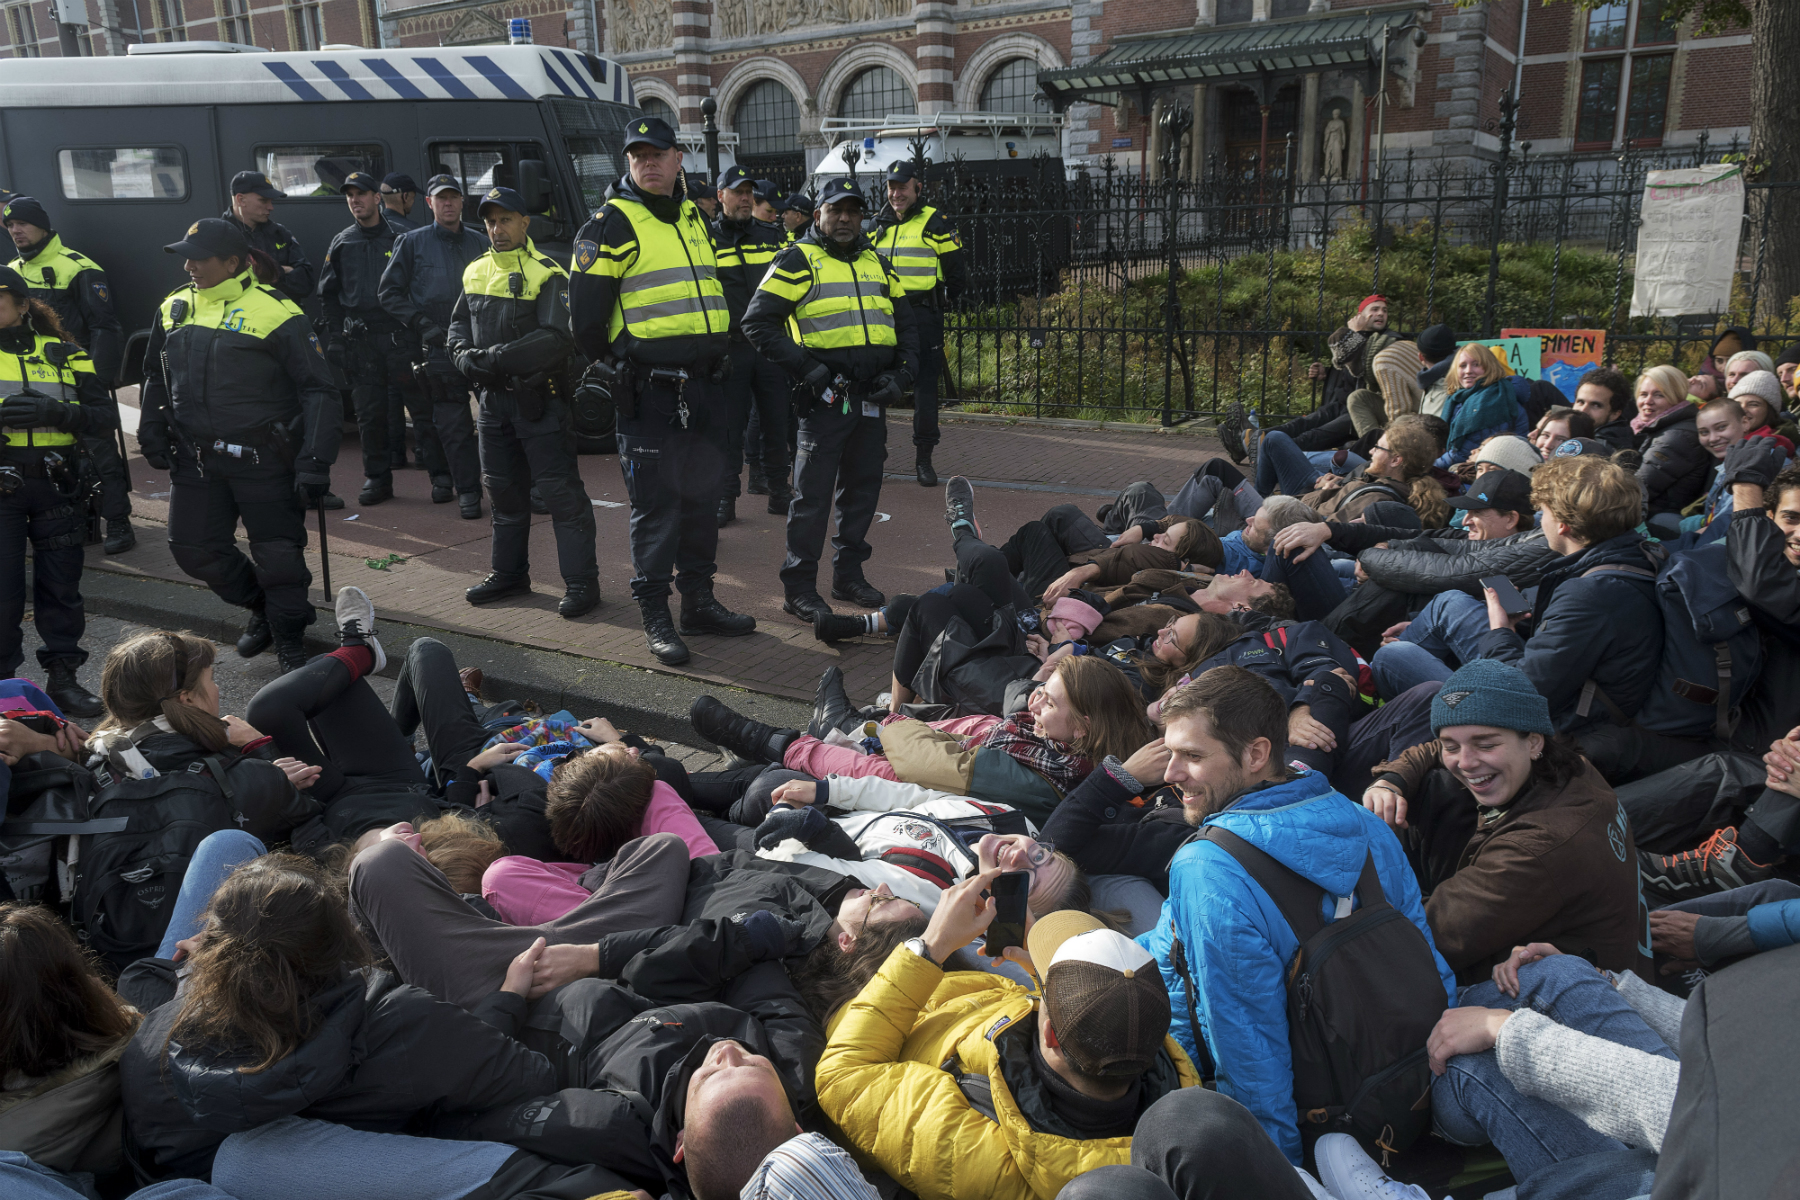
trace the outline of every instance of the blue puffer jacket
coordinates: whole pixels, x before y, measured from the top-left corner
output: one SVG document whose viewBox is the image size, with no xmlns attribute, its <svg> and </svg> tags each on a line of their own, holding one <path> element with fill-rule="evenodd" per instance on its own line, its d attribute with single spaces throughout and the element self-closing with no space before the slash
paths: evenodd
<svg viewBox="0 0 1800 1200">
<path fill-rule="evenodd" d="M 1171 1033 L 1196 1062 L 1186 986 L 1171 961 L 1171 945 L 1178 934 L 1200 995 L 1198 1019 L 1217 1067 L 1217 1090 L 1247 1106 L 1294 1164 L 1302 1162 L 1286 1012 L 1285 969 L 1300 946 L 1276 905 L 1225 850 L 1206 840 L 1191 840 L 1177 852 L 1170 866 L 1170 892 L 1157 927 L 1137 940 L 1157 957 L 1172 1000 Z M 1431 941 L 1417 882 L 1397 838 L 1371 812 L 1334 791 L 1322 774 L 1306 773 L 1293 780 L 1251 791 L 1205 822 L 1230 830 L 1327 891 L 1321 907 L 1329 921 L 1335 907 L 1329 898 L 1351 894 L 1371 849 L 1384 894 L 1428 939 L 1451 1006 L 1456 1001 L 1455 977 Z"/>
</svg>

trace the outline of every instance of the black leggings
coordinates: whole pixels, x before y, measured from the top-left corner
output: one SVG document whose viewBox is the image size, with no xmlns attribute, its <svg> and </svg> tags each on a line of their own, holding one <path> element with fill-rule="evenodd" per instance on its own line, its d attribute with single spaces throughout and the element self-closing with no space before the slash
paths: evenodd
<svg viewBox="0 0 1800 1200">
<path fill-rule="evenodd" d="M 416 639 L 409 647 L 399 673 L 392 709 L 392 723 L 408 742 L 422 723 L 434 769 L 440 780 L 447 780 L 481 750 L 492 735 L 482 724 L 470 702 L 451 649 L 435 639 L 429 637 Z"/>
<path fill-rule="evenodd" d="M 1309 1200 L 1309 1192 L 1294 1169 L 1248 1109 L 1236 1101 L 1212 1091 L 1197 1087 L 1176 1090 L 1155 1101 L 1140 1117 L 1131 1140 L 1131 1164 L 1102 1166 L 1074 1178 L 1059 1191 L 1059 1200 Z"/>
<path fill-rule="evenodd" d="M 1070 570 L 1069 555 L 1105 548 L 1111 544 L 1100 527 L 1072 504 L 1052 507 L 1041 521 L 1026 522 L 1000 550 L 1010 574 L 1020 580 L 1024 591 L 1032 602 L 1040 598 L 1051 583 Z"/>
<path fill-rule="evenodd" d="M 323 655 L 263 686 L 249 704 L 245 720 L 273 740 L 282 754 L 319 767 L 322 771 L 310 792 L 325 805 L 350 793 L 425 791 L 426 783 L 409 741 L 371 687 L 336 657 Z"/>
<path fill-rule="evenodd" d="M 896 638 L 893 676 L 909 689 L 931 646 L 955 616 L 961 616 L 979 635 L 988 629 L 997 608 L 990 595 L 981 588 L 969 583 L 958 583 L 951 586 L 948 593 L 934 592 L 919 596 L 913 604 Z"/>
</svg>

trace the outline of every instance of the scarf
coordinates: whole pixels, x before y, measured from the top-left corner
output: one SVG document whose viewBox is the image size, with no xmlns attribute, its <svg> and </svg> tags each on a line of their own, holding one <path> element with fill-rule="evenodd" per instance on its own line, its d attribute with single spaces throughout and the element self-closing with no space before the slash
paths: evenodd
<svg viewBox="0 0 1800 1200">
<path fill-rule="evenodd" d="M 1519 405 L 1507 380 L 1503 379 L 1484 386 L 1459 390 L 1451 398 L 1449 408 L 1452 415 L 1445 448 L 1454 450 L 1468 436 L 1496 427 L 1509 425 L 1518 413 Z"/>
<path fill-rule="evenodd" d="M 1062 744 L 1035 732 L 1035 719 L 1030 712 L 1021 712 L 992 727 L 986 734 L 969 737 L 962 745 L 962 749 L 980 748 L 995 749 L 1010 755 L 1023 765 L 1046 778 L 1064 796 L 1093 770 L 1094 764 Z"/>
<path fill-rule="evenodd" d="M 530 770 L 548 782 L 555 767 L 568 757 L 585 752 L 597 745 L 575 730 L 580 723 L 565 710 L 550 716 L 526 720 L 497 733 L 484 744 L 484 749 L 499 744 L 521 744 L 532 748 L 508 764 Z"/>
<path fill-rule="evenodd" d="M 1653 425 L 1665 418 L 1680 413 L 1685 409 L 1693 409 L 1693 403 L 1685 401 L 1680 404 L 1654 417 L 1647 416 L 1641 412 L 1631 420 L 1630 424 L 1634 434 L 1640 435 Z"/>
</svg>

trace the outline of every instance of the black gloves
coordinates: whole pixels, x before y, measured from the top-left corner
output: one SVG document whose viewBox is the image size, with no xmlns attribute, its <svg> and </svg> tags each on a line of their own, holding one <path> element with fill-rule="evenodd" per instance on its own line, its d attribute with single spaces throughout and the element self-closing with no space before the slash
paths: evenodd
<svg viewBox="0 0 1800 1200">
<path fill-rule="evenodd" d="M 796 838 L 808 846 L 831 829 L 830 820 L 820 808 L 810 806 L 802 809 L 776 808 L 769 814 L 756 830 L 756 843 L 759 849 L 771 849 L 787 838 Z"/>
<path fill-rule="evenodd" d="M 1766 489 L 1786 464 L 1787 456 L 1775 438 L 1766 436 L 1744 439 L 1729 448 L 1721 466 L 1721 481 L 1726 485 L 1741 483 L 1758 485 Z M 1 417 L 5 408 L 0 408 Z"/>
<path fill-rule="evenodd" d="M 68 420 L 70 405 L 39 393 L 27 392 L 10 397 L 0 404 L 0 426 L 23 428 L 40 427 L 63 428 Z"/>
<path fill-rule="evenodd" d="M 463 349 L 453 353 L 452 358 L 454 366 L 464 376 L 474 382 L 482 384 L 491 384 L 497 382 L 498 376 L 492 366 L 492 351 L 481 349 Z"/>
<path fill-rule="evenodd" d="M 758 910 L 745 915 L 731 917 L 743 928 L 748 954 L 753 962 L 762 962 L 800 954 L 806 931 L 804 924 L 798 921 L 780 917 L 766 910 Z"/>
<path fill-rule="evenodd" d="M 139 445 L 142 456 L 147 464 L 159 471 L 172 471 L 172 464 L 169 454 L 169 447 L 165 445 L 153 449 L 144 445 L 140 437 Z"/>
<path fill-rule="evenodd" d="M 867 398 L 872 403 L 887 406 L 897 403 L 903 398 L 903 389 L 898 375 L 893 372 L 885 372 L 875 377 L 871 384 L 871 390 Z"/>
<path fill-rule="evenodd" d="M 328 475 L 307 473 L 297 473 L 295 478 L 296 482 L 296 490 L 310 507 L 316 505 L 329 489 L 330 480 Z"/>
<path fill-rule="evenodd" d="M 448 335 L 445 329 L 433 322 L 422 313 L 417 313 L 413 319 L 412 326 L 425 346 L 440 346 L 445 344 Z"/>
<path fill-rule="evenodd" d="M 802 378 L 800 383 L 816 397 L 821 396 L 830 386 L 835 375 L 834 371 L 827 365 L 815 362 Z"/>
</svg>

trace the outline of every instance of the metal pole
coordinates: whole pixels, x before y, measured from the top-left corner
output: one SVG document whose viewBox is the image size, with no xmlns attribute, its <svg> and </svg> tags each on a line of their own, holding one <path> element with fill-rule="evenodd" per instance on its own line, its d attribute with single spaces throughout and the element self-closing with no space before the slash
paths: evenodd
<svg viewBox="0 0 1800 1200">
<path fill-rule="evenodd" d="M 1382 161 L 1384 146 L 1384 125 L 1386 90 L 1388 83 L 1388 54 L 1392 34 L 1384 37 L 1382 49 L 1380 77 L 1378 81 L 1377 104 L 1377 124 L 1375 158 L 1375 177 L 1379 180 L 1382 176 Z"/>
<path fill-rule="evenodd" d="M 709 183 L 716 183 L 720 174 L 719 147 L 719 131 L 716 120 L 717 104 L 713 97 L 708 96 L 702 100 L 703 127 Z"/>
<path fill-rule="evenodd" d="M 320 542 L 321 574 L 324 591 L 328 605 L 334 603 L 335 597 L 331 584 L 328 552 L 327 521 L 323 493 L 317 501 L 317 508 Z"/>
<path fill-rule="evenodd" d="M 1518 100 L 1509 91 L 1501 96 L 1499 103 L 1501 112 L 1500 131 L 1500 156 L 1495 168 L 1495 183 L 1490 225 L 1490 256 L 1484 308 L 1484 337 L 1495 337 L 1495 312 L 1497 284 L 1500 270 L 1500 248 L 1508 189 L 1508 172 Z"/>
</svg>

